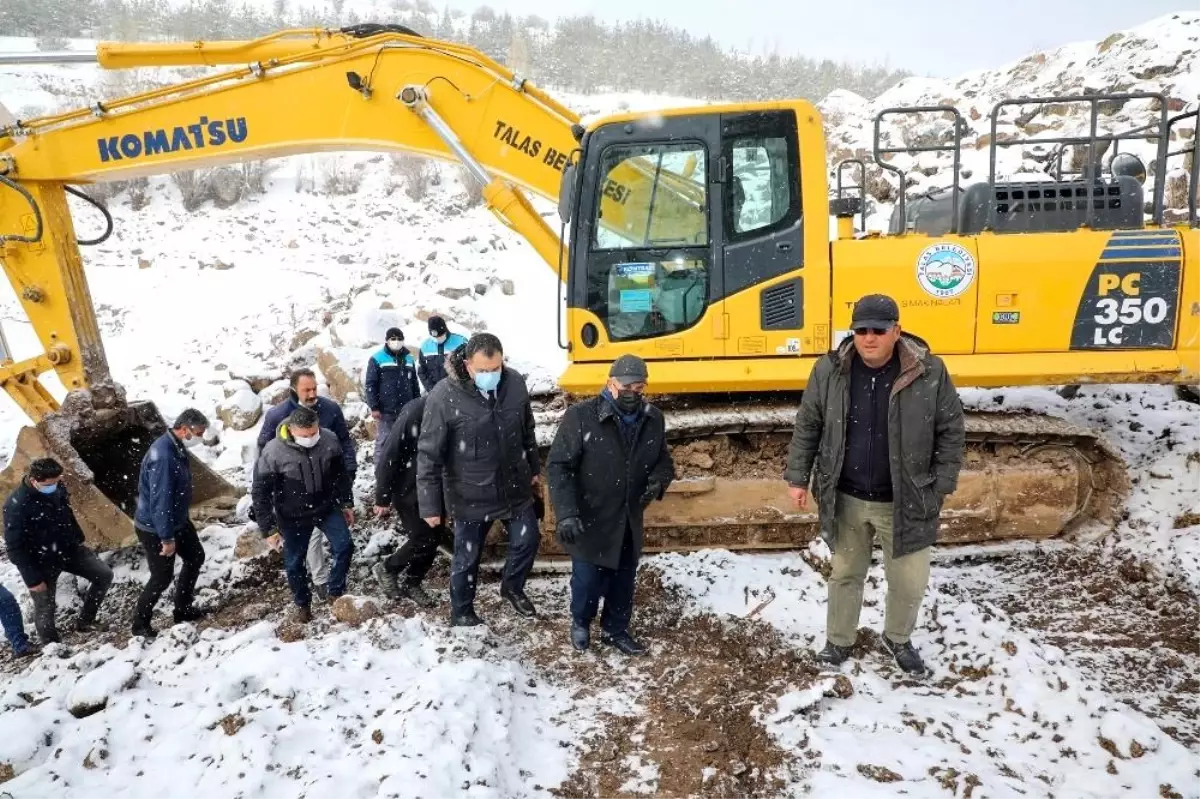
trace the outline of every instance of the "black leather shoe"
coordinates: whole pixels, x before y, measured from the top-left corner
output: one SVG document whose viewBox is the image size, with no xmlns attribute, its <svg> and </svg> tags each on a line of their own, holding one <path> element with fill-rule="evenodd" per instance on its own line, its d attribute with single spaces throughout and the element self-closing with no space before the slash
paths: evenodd
<svg viewBox="0 0 1200 799">
<path fill-rule="evenodd" d="M 372 569 L 372 574 L 384 592 L 388 599 L 395 600 L 401 599 L 402 595 L 398 582 L 398 575 L 388 570 L 382 561 L 375 564 Z"/>
<path fill-rule="evenodd" d="M 815 657 L 816 662 L 824 665 L 835 666 L 839 666 L 849 658 L 851 653 L 851 648 L 837 645 L 827 641 L 825 646 Z"/>
<path fill-rule="evenodd" d="M 573 623 L 570 632 L 572 646 L 577 651 L 585 651 L 589 648 L 590 642 L 590 628 L 577 625 Z"/>
<path fill-rule="evenodd" d="M 923 676 L 927 674 L 926 667 L 917 651 L 909 641 L 902 644 L 894 642 L 884 635 L 882 641 L 885 649 L 891 654 L 902 671 L 912 676 Z"/>
<path fill-rule="evenodd" d="M 648 650 L 646 646 L 639 642 L 627 633 L 612 635 L 604 633 L 601 639 L 602 643 L 613 647 L 625 654 L 629 656 L 640 656 L 646 654 Z"/>
<path fill-rule="evenodd" d="M 537 616 L 535 607 L 526 595 L 522 592 L 502 590 L 501 597 L 509 602 L 517 613 L 522 616 L 528 618 Z"/>
<path fill-rule="evenodd" d="M 452 615 L 451 622 L 451 627 L 471 627 L 483 625 L 486 623 L 471 609 L 460 614 Z"/>
</svg>

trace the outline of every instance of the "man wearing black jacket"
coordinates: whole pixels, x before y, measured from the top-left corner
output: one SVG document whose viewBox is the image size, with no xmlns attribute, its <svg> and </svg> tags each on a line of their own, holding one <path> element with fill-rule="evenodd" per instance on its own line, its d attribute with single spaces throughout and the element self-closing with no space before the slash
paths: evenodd
<svg viewBox="0 0 1200 799">
<path fill-rule="evenodd" d="M 305 623 L 311 620 L 311 596 L 305 559 L 313 529 L 319 528 L 329 540 L 334 560 L 328 584 L 329 597 L 344 595 L 353 547 L 349 527 L 354 521 L 351 487 L 352 475 L 347 469 L 337 437 L 331 430 L 320 427 L 316 410 L 298 406 L 279 429 L 278 436 L 265 446 L 255 467 L 252 492 L 256 520 L 271 549 L 283 547 L 286 573 L 296 607 L 295 619 Z"/>
<path fill-rule="evenodd" d="M 509 549 L 500 593 L 522 617 L 534 617 L 537 612 L 523 590 L 541 539 L 532 495 L 540 473 L 532 408 L 522 374 L 504 366 L 502 344 L 493 334 L 474 334 L 463 350 L 449 357 L 449 374 L 427 397 L 418 445 L 417 489 L 420 514 L 431 527 L 440 524 L 448 512 L 454 521 L 454 550 L 451 569 L 451 625 L 472 627 L 483 623 L 474 610 L 476 580 L 486 535 L 495 520 L 501 520 L 509 535 Z"/>
<path fill-rule="evenodd" d="M 636 571 L 643 544 L 643 511 L 650 502 L 661 498 L 674 477 L 674 466 L 667 446 L 663 413 L 643 400 L 648 378 L 646 363 L 635 355 L 623 355 L 611 366 L 608 383 L 597 398 L 568 407 L 555 435 L 548 461 L 549 494 L 557 522 L 557 538 L 572 557 L 571 643 L 580 652 L 590 645 L 590 625 L 603 598 L 602 641 L 629 655 L 644 655 L 646 648 L 630 635 L 628 628 L 632 615 Z"/>
<path fill-rule="evenodd" d="M 113 570 L 84 545 L 84 535 L 70 507 L 66 486 L 62 484 L 63 467 L 51 457 L 33 461 L 25 477 L 4 505 L 5 538 L 9 559 L 17 568 L 32 595 L 35 609 L 35 626 L 43 644 L 60 641 L 55 623 L 57 578 L 63 572 L 82 577 L 91 582 L 75 625 L 78 632 L 93 630 L 99 608 L 113 580 Z"/>
<path fill-rule="evenodd" d="M 400 411 L 383 446 L 381 455 L 376 464 L 376 486 L 375 517 L 385 518 L 394 506 L 407 539 L 393 554 L 373 567 L 373 573 L 390 599 L 407 597 L 422 607 L 433 607 L 437 602 L 422 588 L 421 583 L 435 560 L 438 540 L 445 525 L 430 526 L 421 517 L 417 506 L 416 473 L 417 446 L 426 399 L 422 396 L 407 403 Z M 397 581 L 402 572 L 406 578 L 402 587 Z"/>
</svg>

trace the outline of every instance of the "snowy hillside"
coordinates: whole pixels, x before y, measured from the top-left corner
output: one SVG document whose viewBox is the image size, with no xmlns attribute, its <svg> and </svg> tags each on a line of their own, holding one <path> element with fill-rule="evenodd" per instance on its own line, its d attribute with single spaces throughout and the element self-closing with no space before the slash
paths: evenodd
<svg viewBox="0 0 1200 799">
<path fill-rule="evenodd" d="M 1133 487 L 1117 529 L 1091 542 L 1019 547 L 1003 557 L 979 551 L 940 550 L 914 641 L 935 671 L 924 684 L 906 680 L 866 637 L 839 675 L 818 674 L 806 650 L 823 642 L 828 551 L 819 543 L 800 553 L 735 556 L 721 550 L 651 558 L 640 575 L 635 631 L 652 644 L 652 657 L 633 663 L 600 649 L 579 657 L 566 645 L 568 578 L 544 572 L 529 583 L 543 619 L 527 625 L 500 606 L 493 574 L 479 591 L 488 633 L 463 635 L 447 629 L 445 607 L 426 613 L 383 600 L 367 570 L 398 537 L 387 525 L 360 524 L 350 589 L 377 603 L 381 618 L 335 620 L 324 605 L 305 629 L 284 621 L 289 599 L 277 556 L 235 557 L 241 525 L 208 527 L 199 601 L 217 610 L 209 620 L 172 627 L 160 608 L 158 641 L 129 641 L 131 604 L 148 574 L 137 549 L 105 554 L 118 575 L 95 639 L 71 634 L 35 662 L 13 663 L 0 651 L 0 793 L 18 797 L 161 796 L 467 796 L 480 797 L 815 795 L 874 796 L 1199 797 L 1200 703 L 1200 415 L 1168 387 L 1093 386 L 1067 402 L 1049 388 L 963 391 L 968 408 L 1035 410 L 1101 430 L 1128 461 Z M 166 177 L 124 186 L 108 200 L 117 222 L 112 239 L 83 253 L 109 361 L 132 398 L 154 400 L 168 418 L 191 404 L 220 420 L 200 456 L 242 481 L 263 408 L 279 398 L 288 368 L 315 364 L 361 434 L 370 426 L 354 382 L 387 326 L 399 325 L 415 347 L 430 313 L 443 313 L 456 331 L 494 331 L 535 390 L 550 391 L 565 362 L 555 331 L 556 278 L 525 242 L 496 223 L 448 164 L 423 170 L 386 154 L 286 158 L 254 172 L 257 187 L 231 207 L 184 211 L 180 185 Z M 1160 90 L 1194 104 L 1200 91 L 1200 13 L 1188 12 L 953 81 L 907 80 L 874 102 L 840 91 L 823 100 L 832 159 L 870 147 L 871 117 L 887 105 L 951 101 L 969 117 L 965 170 L 982 176 L 987 111 L 998 97 L 1093 89 Z M 105 75 L 89 66 L 0 67 L 0 101 L 22 117 L 128 91 L 151 74 Z M 641 94 L 562 97 L 584 116 L 696 102 Z M 18 358 L 34 354 L 36 342 L 6 282 L 0 289 L 0 320 Z M 897 159 L 919 190 L 949 183 L 945 158 Z M 0 458 L 7 459 L 24 418 L 9 399 L 0 399 Z M 884 574 L 877 564 L 869 576 L 862 626 L 880 628 Z M 1104 120 L 1115 129 L 1142 123 L 1146 105 L 1129 102 Z M 945 133 L 944 122 L 920 122 L 931 129 L 889 125 L 889 142 Z M 1075 130 L 1083 118 L 1066 110 L 1019 124 Z M 1005 156 L 1004 170 L 1036 172 L 1044 150 Z M 359 504 L 365 511 L 372 483 L 366 442 L 360 449 Z M 68 620 L 79 605 L 78 585 L 63 579 L 58 598 Z M 0 558 L 0 580 L 32 608 L 13 566 Z M 875 184 L 874 228 L 886 224 L 891 199 Z M 99 223 L 88 207 L 72 205 L 81 236 Z M 432 591 L 447 599 L 444 557 L 429 580 Z M 28 40 L 0 39 L 0 51 L 33 47 Z"/>
</svg>

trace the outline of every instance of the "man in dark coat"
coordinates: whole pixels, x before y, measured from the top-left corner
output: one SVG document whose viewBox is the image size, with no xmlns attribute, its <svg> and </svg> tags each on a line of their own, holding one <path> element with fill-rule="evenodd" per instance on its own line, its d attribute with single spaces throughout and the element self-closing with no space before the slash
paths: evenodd
<svg viewBox="0 0 1200 799">
<path fill-rule="evenodd" d="M 393 423 L 403 407 L 409 402 L 420 395 L 416 367 L 412 356 L 405 347 L 402 329 L 393 327 L 387 330 L 384 347 L 374 354 L 368 362 L 364 384 L 367 404 L 377 424 L 374 452 L 376 462 Z"/>
<path fill-rule="evenodd" d="M 537 615 L 523 588 L 541 542 L 533 495 L 540 471 L 531 403 L 523 376 L 504 365 L 501 342 L 492 334 L 480 333 L 472 337 L 462 352 L 450 356 L 450 374 L 427 397 L 418 445 L 417 489 L 420 514 L 434 528 L 448 515 L 454 519 L 454 550 L 451 569 L 451 623 L 455 626 L 472 626 L 484 623 L 474 611 L 477 575 L 486 536 L 494 521 L 501 520 L 509 535 L 509 548 L 500 593 L 522 617 Z"/>
<path fill-rule="evenodd" d="M 815 364 L 798 411 L 785 474 L 791 497 L 801 507 L 807 503 L 810 478 L 818 505 L 821 534 L 833 552 L 828 601 L 827 642 L 817 659 L 832 666 L 845 662 L 856 639 L 865 579 L 870 564 L 873 539 L 877 533 L 882 545 L 887 591 L 883 644 L 905 673 L 925 674 L 924 662 L 909 640 L 928 584 L 931 546 L 935 543 L 943 499 L 955 490 L 966 444 L 962 405 L 943 362 L 917 337 L 901 332 L 897 303 L 885 295 L 868 295 L 857 301 L 852 314 L 853 337 Z"/>
<path fill-rule="evenodd" d="M 373 567 L 373 574 L 389 598 L 408 597 L 421 607 L 432 607 L 437 603 L 420 585 L 436 558 L 438 538 L 444 531 L 444 524 L 432 527 L 421 518 L 417 503 L 416 476 L 417 447 L 427 396 L 421 396 L 405 405 L 398 415 L 376 464 L 376 484 L 375 517 L 382 518 L 388 516 L 394 506 L 407 540 L 396 551 Z M 399 585 L 398 579 L 402 572 L 405 578 L 403 586 Z"/>
<path fill-rule="evenodd" d="M 57 578 L 62 573 L 73 574 L 91 582 L 75 625 L 78 632 L 93 631 L 100 606 L 113 580 L 113 570 L 85 546 L 83 533 L 70 507 L 66 486 L 62 484 L 63 467 L 53 458 L 42 458 L 32 462 L 24 479 L 9 497 L 4 506 L 5 538 L 9 559 L 16 566 L 34 601 L 35 627 L 43 644 L 60 641 L 55 622 Z"/>
<path fill-rule="evenodd" d="M 318 385 L 313 371 L 309 369 L 298 369 L 290 375 L 291 390 L 289 398 L 266 413 L 257 440 L 258 454 L 262 453 L 269 442 L 276 437 L 278 429 L 297 408 L 302 406 L 314 410 L 318 415 L 320 427 L 332 431 L 340 446 L 346 468 L 352 485 L 357 469 L 356 448 L 340 406 L 334 400 L 318 395 Z M 310 536 L 307 566 L 315 590 L 321 599 L 328 599 L 327 584 L 330 574 L 322 533 Z"/>
<path fill-rule="evenodd" d="M 205 613 L 193 605 L 195 585 L 205 558 L 205 552 L 189 516 L 192 494 L 192 480 L 187 447 L 200 442 L 208 426 L 208 419 L 197 409 L 187 409 L 177 419 L 172 428 L 153 443 L 142 461 L 135 517 L 135 531 L 146 554 L 150 576 L 137 602 L 132 627 L 132 635 L 153 638 L 157 633 L 151 624 L 154 607 L 173 579 L 176 553 L 183 562 L 175 592 L 174 619 L 176 623 L 199 620 Z"/>
<path fill-rule="evenodd" d="M 351 479 L 334 432 L 320 426 L 316 410 L 299 406 L 262 452 L 255 468 L 252 492 L 256 520 L 269 546 L 274 549 L 283 546 L 285 569 L 296 607 L 294 618 L 304 624 L 311 620 L 311 594 L 305 560 L 313 528 L 319 528 L 329 540 L 334 560 L 328 584 L 328 595 L 335 598 L 344 594 L 353 547 L 349 526 L 354 523 Z"/>
<path fill-rule="evenodd" d="M 446 360 L 449 355 L 467 343 L 467 339 L 462 335 L 450 332 L 444 318 L 435 315 L 428 318 L 429 337 L 422 342 L 419 357 L 419 375 L 421 383 L 426 392 L 432 391 L 437 384 L 447 376 Z"/>
<path fill-rule="evenodd" d="M 623 355 L 610 368 L 608 383 L 596 398 L 568 407 L 558 428 L 548 457 L 548 485 L 560 543 L 572 557 L 571 640 L 576 650 L 586 650 L 590 643 L 590 625 L 603 598 L 602 642 L 630 655 L 643 655 L 647 649 L 630 635 L 628 628 L 632 615 L 635 577 L 643 543 L 643 511 L 650 502 L 661 498 L 674 477 L 674 465 L 667 445 L 663 413 L 643 400 L 648 378 L 646 363 L 635 355 Z"/>
</svg>

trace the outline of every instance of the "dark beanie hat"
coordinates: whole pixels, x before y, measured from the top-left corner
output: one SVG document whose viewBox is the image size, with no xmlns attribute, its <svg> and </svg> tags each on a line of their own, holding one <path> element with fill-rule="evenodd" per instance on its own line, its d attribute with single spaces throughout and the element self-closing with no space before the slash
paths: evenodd
<svg viewBox="0 0 1200 799">
<path fill-rule="evenodd" d="M 401 329 L 397 327 L 390 327 L 386 333 L 385 340 L 388 340 L 396 338 L 403 340 L 404 339 L 404 335 Z"/>
</svg>

